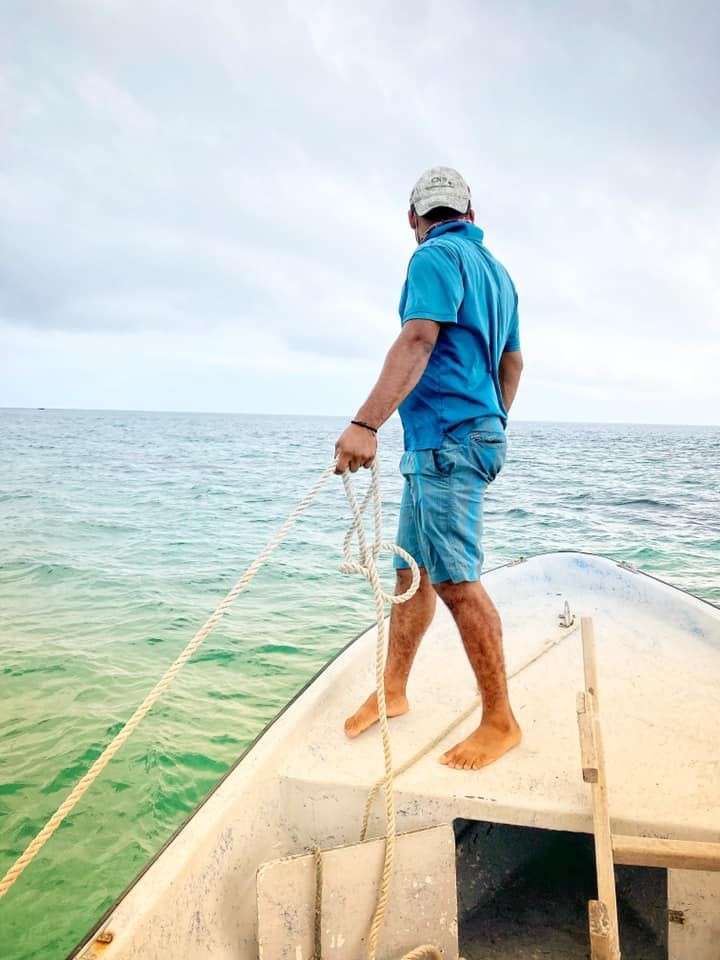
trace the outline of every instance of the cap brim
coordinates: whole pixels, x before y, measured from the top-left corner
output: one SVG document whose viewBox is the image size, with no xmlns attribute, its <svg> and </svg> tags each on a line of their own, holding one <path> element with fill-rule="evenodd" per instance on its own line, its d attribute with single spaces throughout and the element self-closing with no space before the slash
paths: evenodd
<svg viewBox="0 0 720 960">
<path fill-rule="evenodd" d="M 439 190 L 433 192 L 432 196 L 423 198 L 413 202 L 413 206 L 417 214 L 421 216 L 425 215 L 429 211 L 438 207 L 447 207 L 459 213 L 466 213 L 470 203 L 470 198 L 459 198 L 456 193 Z"/>
</svg>

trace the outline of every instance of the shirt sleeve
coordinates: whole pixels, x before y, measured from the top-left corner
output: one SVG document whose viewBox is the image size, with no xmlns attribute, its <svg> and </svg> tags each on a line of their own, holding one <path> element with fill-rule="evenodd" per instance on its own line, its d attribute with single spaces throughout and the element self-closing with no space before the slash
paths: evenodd
<svg viewBox="0 0 720 960">
<path fill-rule="evenodd" d="M 462 278 L 458 264 L 451 254 L 439 246 L 419 248 L 413 255 L 409 263 L 401 313 L 402 325 L 412 319 L 427 319 L 442 323 L 456 323 L 458 313 L 464 294 Z"/>
<path fill-rule="evenodd" d="M 508 330 L 508 334 L 504 348 L 504 352 L 513 352 L 521 349 L 519 331 L 518 300 L 517 293 L 515 293 L 515 305 L 511 321 Z"/>
</svg>

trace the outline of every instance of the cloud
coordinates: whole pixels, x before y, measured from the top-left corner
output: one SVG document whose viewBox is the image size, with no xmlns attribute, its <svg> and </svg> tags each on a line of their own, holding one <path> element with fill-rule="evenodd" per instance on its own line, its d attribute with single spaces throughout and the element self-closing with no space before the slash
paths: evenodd
<svg viewBox="0 0 720 960">
<path fill-rule="evenodd" d="M 555 367 L 556 353 L 572 344 L 573 367 L 585 356 L 610 390 L 620 370 L 625 388 L 643 392 L 644 416 L 654 419 L 647 399 L 660 381 L 690 391 L 687 369 L 694 351 L 712 357 L 719 312 L 720 127 L 717 115 L 719 11 L 715 4 L 573 3 L 377 2 L 351 8 L 329 2 L 191 3 L 74 0 L 48 4 L 41 19 L 22 7 L 6 15 L 6 54 L 0 72 L 0 107 L 6 132 L 0 163 L 0 321 L 7 344 L 33 352 L 36 368 L 66 383 L 45 356 L 58 336 L 92 367 L 101 344 L 154 344 L 183 369 L 194 349 L 199 367 L 257 365 L 257 370 L 294 369 L 297 380 L 344 370 L 346 395 L 364 396 L 397 326 L 396 304 L 413 240 L 404 220 L 409 190 L 420 170 L 436 162 L 451 162 L 466 173 L 489 248 L 508 265 L 518 287 L 527 357 L 525 386 L 543 417 L 543 386 Z M 79 405 L 106 406 L 101 383 L 71 395 Z M 17 403 L 35 381 L 29 365 L 30 384 L 11 393 L 6 376 L 0 402 Z M 158 392 L 148 390 L 140 405 L 158 404 Z M 579 416 L 586 388 L 576 382 Z M 642 354 L 641 344 L 652 345 L 652 364 Z M 222 350 L 201 346 L 215 337 Z"/>
</svg>

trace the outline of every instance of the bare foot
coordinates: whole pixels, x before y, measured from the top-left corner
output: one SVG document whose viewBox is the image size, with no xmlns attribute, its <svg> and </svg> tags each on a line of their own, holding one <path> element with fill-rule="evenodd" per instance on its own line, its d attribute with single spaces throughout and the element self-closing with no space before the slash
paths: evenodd
<svg viewBox="0 0 720 960">
<path fill-rule="evenodd" d="M 374 692 L 357 711 L 357 712 L 346 720 L 344 730 L 348 737 L 354 738 L 379 720 L 379 712 L 377 702 L 377 696 Z M 405 695 L 386 692 L 386 707 L 388 717 L 397 717 L 409 711 L 409 703 Z"/>
<path fill-rule="evenodd" d="M 522 733 L 514 718 L 509 725 L 497 726 L 485 720 L 471 735 L 441 756 L 438 761 L 455 769 L 468 770 L 476 770 L 495 761 L 518 744 L 522 738 Z"/>
</svg>

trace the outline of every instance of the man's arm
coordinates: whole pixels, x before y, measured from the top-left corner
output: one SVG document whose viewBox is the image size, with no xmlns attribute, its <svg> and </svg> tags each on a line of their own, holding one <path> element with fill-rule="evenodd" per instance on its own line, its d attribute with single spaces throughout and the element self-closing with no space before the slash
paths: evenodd
<svg viewBox="0 0 720 960">
<path fill-rule="evenodd" d="M 502 354 L 499 366 L 499 377 L 504 407 L 509 411 L 516 395 L 523 367 L 523 358 L 520 350 L 506 351 Z"/>
<path fill-rule="evenodd" d="M 420 380 L 436 342 L 440 329 L 440 324 L 432 320 L 414 319 L 406 322 L 401 332 L 388 352 L 379 378 L 371 393 L 354 418 L 378 428 L 391 416 Z M 367 428 L 350 425 L 336 442 L 335 451 L 338 460 L 335 473 L 343 473 L 347 467 L 354 473 L 362 466 L 369 467 L 375 458 L 377 446 L 375 435 Z"/>
</svg>

